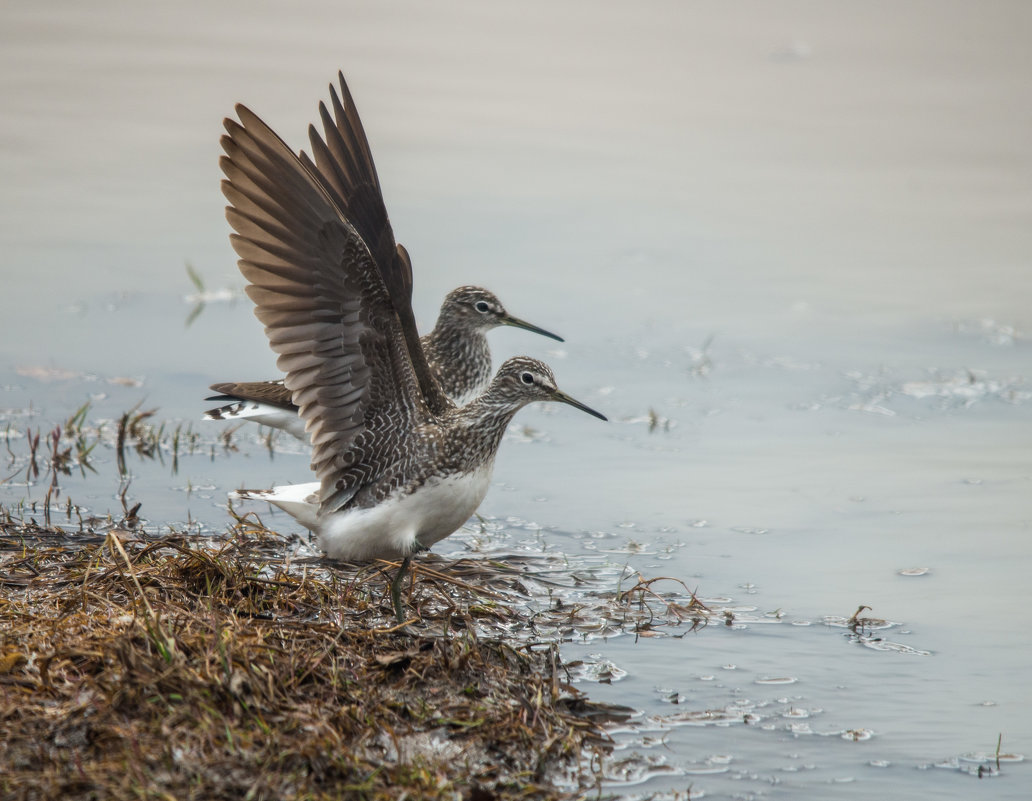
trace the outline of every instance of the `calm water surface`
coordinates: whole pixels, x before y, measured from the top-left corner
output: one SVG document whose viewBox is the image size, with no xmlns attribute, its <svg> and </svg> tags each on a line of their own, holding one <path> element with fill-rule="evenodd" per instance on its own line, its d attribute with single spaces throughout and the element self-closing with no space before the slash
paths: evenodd
<svg viewBox="0 0 1032 801">
<path fill-rule="evenodd" d="M 612 683 L 581 682 L 592 697 L 639 708 L 640 725 L 621 734 L 611 791 L 637 797 L 787 798 L 1027 798 L 1032 784 L 1028 763 L 1004 763 L 1002 775 L 980 780 L 966 772 L 976 753 L 1032 754 L 1032 648 L 1023 615 L 1032 601 L 1032 464 L 1032 150 L 1032 8 L 1023 2 L 771 3 L 520 4 L 504 10 L 475 4 L 186 3 L 159 10 L 133 4 L 10 1 L 0 11 L 0 267 L 1 273 L 0 422 L 15 438 L 29 426 L 52 426 L 90 399 L 92 418 L 114 417 L 139 402 L 171 421 L 197 421 L 209 382 L 274 376 L 273 360 L 236 274 L 217 186 L 219 125 L 238 100 L 248 103 L 296 147 L 338 67 L 346 71 L 373 145 L 396 232 L 415 257 L 417 316 L 429 327 L 444 292 L 463 282 L 492 287 L 513 312 L 566 336 L 563 348 L 514 330 L 491 335 L 498 356 L 523 351 L 550 361 L 564 389 L 612 416 L 608 427 L 568 409 L 528 408 L 498 458 L 494 486 L 483 506 L 509 544 L 681 578 L 703 597 L 737 610 L 734 623 L 675 638 L 615 638 L 566 643 L 566 658 L 610 669 Z M 225 526 L 225 491 L 305 478 L 304 453 L 267 455 L 255 435 L 236 454 L 185 458 L 178 471 L 140 464 L 130 492 L 151 522 Z M 68 483 L 67 492 L 96 513 L 118 512 L 110 452 L 99 459 L 100 479 Z M 893 625 L 869 648 L 830 623 L 864 605 Z M 192 322 L 188 261 L 215 294 Z M 5 502 L 40 492 L 8 483 Z"/>
</svg>

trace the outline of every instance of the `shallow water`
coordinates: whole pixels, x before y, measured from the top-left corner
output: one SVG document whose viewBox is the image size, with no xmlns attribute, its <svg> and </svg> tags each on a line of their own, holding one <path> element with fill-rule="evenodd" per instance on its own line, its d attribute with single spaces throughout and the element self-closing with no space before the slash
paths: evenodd
<svg viewBox="0 0 1032 801">
<path fill-rule="evenodd" d="M 524 351 L 552 362 L 563 388 L 613 418 L 608 426 L 568 409 L 528 408 L 503 447 L 483 513 L 501 521 L 512 542 L 682 578 L 703 597 L 737 609 L 734 622 L 677 638 L 622 637 L 566 643 L 566 658 L 614 664 L 613 683 L 580 682 L 593 698 L 629 704 L 642 711 L 641 725 L 615 736 L 630 757 L 623 779 L 636 777 L 647 760 L 663 760 L 641 783 L 611 786 L 629 796 L 691 790 L 691 798 L 966 798 L 979 791 L 965 754 L 1032 751 L 1030 644 L 1021 615 L 1029 606 L 1030 539 L 1032 209 L 1030 16 L 1026 3 L 791 3 L 598 5 L 525 3 L 507 10 L 463 4 L 305 4 L 302 13 L 270 3 L 181 4 L 159 11 L 130 5 L 8 2 L 0 13 L 0 261 L 4 334 L 0 347 L 0 423 L 17 433 L 63 420 L 88 399 L 95 417 L 114 417 L 139 402 L 171 420 L 196 421 L 209 382 L 274 376 L 273 362 L 235 271 L 217 186 L 220 120 L 245 101 L 297 147 L 337 68 L 345 69 L 372 142 L 396 233 L 415 256 L 417 316 L 428 326 L 445 291 L 463 282 L 493 288 L 514 313 L 566 336 L 563 346 L 517 331 L 491 334 L 497 356 Z M 227 489 L 303 479 L 305 454 L 268 453 L 242 430 L 239 453 L 210 444 L 172 470 L 135 461 L 131 494 L 151 521 L 224 526 Z M 100 459 L 101 480 L 67 479 L 66 492 L 98 513 L 118 513 L 112 456 Z M 826 620 L 849 617 L 862 603 L 893 625 L 865 646 Z M 994 798 L 1026 798 L 1029 766 L 1004 762 L 989 791 Z M 193 320 L 188 261 L 216 295 Z M 727 710 L 721 721 L 699 726 L 702 710 Z M 40 492 L 7 484 L 4 501 Z"/>
</svg>

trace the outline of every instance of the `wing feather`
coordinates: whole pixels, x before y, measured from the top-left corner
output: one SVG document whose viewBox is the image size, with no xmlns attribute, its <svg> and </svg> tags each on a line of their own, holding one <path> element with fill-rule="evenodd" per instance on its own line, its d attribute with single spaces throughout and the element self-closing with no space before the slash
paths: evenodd
<svg viewBox="0 0 1032 801">
<path fill-rule="evenodd" d="M 302 162 L 271 129 L 246 107 L 236 106 L 240 122 L 226 120 L 221 164 L 226 177 L 222 188 L 228 200 L 227 218 L 236 233 L 230 237 L 239 258 L 238 266 L 249 283 L 247 290 L 285 376 L 285 385 L 305 424 L 313 445 L 312 468 L 320 479 L 323 511 L 332 511 L 347 503 L 353 495 L 392 470 L 398 458 L 398 443 L 430 417 L 395 307 L 367 243 L 326 188 L 326 182 Z"/>
<path fill-rule="evenodd" d="M 342 73 L 338 73 L 340 92 L 331 84 L 329 105 L 320 102 L 319 111 L 323 132 L 321 136 L 314 126 L 309 126 L 309 137 L 314 160 L 302 151 L 299 158 L 322 180 L 327 191 L 367 244 L 380 272 L 401 325 L 420 388 L 431 411 L 438 414 L 453 406 L 432 374 L 421 344 L 411 304 L 413 286 L 411 261 L 406 250 L 395 242 L 369 144 L 355 104 Z"/>
</svg>

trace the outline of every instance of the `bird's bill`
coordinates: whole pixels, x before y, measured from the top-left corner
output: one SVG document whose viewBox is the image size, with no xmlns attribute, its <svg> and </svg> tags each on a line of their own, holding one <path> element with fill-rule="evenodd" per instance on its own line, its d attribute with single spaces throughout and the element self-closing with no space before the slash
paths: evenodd
<svg viewBox="0 0 1032 801">
<path fill-rule="evenodd" d="M 562 337 L 506 313 L 502 319 L 502 324 L 519 328 L 533 332 L 560 342 L 566 341 Z"/>
<path fill-rule="evenodd" d="M 552 399 L 556 401 L 565 403 L 587 413 L 604 421 L 608 421 L 608 418 L 599 412 L 580 402 L 559 390 L 555 390 L 553 394 Z"/>
</svg>

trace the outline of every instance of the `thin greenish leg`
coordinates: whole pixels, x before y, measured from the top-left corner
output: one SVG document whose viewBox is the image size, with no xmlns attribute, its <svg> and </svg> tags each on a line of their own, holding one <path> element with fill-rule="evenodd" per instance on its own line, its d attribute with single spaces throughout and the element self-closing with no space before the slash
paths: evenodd
<svg viewBox="0 0 1032 801">
<path fill-rule="evenodd" d="M 403 612 L 401 600 L 401 591 L 403 582 L 405 577 L 408 572 L 411 559 L 411 555 L 404 556 L 404 558 L 390 586 L 391 598 L 393 607 L 398 625 L 405 623 L 406 618 Z"/>
</svg>

